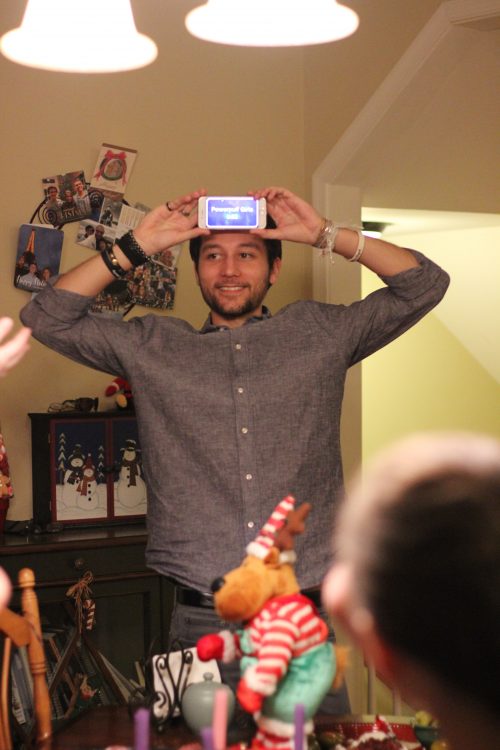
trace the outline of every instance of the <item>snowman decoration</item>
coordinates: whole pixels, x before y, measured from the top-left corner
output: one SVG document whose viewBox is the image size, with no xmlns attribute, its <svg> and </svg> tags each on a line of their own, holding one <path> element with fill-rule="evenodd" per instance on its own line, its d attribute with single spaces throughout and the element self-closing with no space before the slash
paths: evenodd
<svg viewBox="0 0 500 750">
<path fill-rule="evenodd" d="M 61 502 L 63 507 L 73 508 L 77 506 L 78 494 L 78 486 L 83 476 L 83 469 L 85 462 L 85 457 L 80 444 L 76 444 L 73 451 L 68 460 L 68 464 L 69 468 L 65 471 L 63 483 Z"/>
<path fill-rule="evenodd" d="M 77 490 L 77 507 L 84 511 L 94 510 L 98 508 L 99 502 L 97 491 L 97 484 L 95 470 L 90 453 L 88 454 L 83 467 L 81 480 L 78 485 Z"/>
<path fill-rule="evenodd" d="M 128 438 L 125 442 L 125 447 L 121 449 L 122 457 L 116 491 L 119 504 L 124 508 L 128 509 L 135 508 L 146 503 L 146 487 L 141 475 L 142 473 L 138 455 L 139 451 L 135 440 Z"/>
</svg>

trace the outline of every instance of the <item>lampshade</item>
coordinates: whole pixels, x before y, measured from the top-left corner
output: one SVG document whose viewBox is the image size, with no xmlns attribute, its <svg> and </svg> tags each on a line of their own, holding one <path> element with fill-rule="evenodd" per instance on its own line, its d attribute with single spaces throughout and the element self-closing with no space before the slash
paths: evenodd
<svg viewBox="0 0 500 750">
<path fill-rule="evenodd" d="M 386 222 L 372 221 L 362 221 L 363 234 L 376 238 L 380 238 L 387 227 L 392 225 Z"/>
<path fill-rule="evenodd" d="M 0 40 L 0 50 L 10 60 L 28 66 L 50 70 L 85 73 L 107 73 L 140 68 L 152 62 L 157 56 L 157 45 L 148 37 L 137 32 L 129 0 L 28 0 L 21 26 L 6 33 Z"/>
<path fill-rule="evenodd" d="M 333 0 L 209 0 L 206 4 L 193 9 L 186 17 L 185 24 L 190 33 L 199 38 L 213 42 L 244 46 L 292 46 L 318 44 L 337 40 L 352 34 L 358 27 L 359 19 L 355 12 Z"/>
</svg>

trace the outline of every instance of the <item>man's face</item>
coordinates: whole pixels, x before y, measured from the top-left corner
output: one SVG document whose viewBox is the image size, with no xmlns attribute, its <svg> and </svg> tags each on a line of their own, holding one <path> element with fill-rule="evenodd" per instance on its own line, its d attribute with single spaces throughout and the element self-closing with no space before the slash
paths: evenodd
<svg viewBox="0 0 500 750">
<path fill-rule="evenodd" d="M 54 200 L 56 199 L 57 195 L 57 190 L 55 187 L 51 187 L 47 190 L 49 199 Z"/>
<path fill-rule="evenodd" d="M 83 191 L 83 184 L 80 180 L 76 180 L 73 184 L 74 187 L 76 192 L 80 195 Z"/>
<path fill-rule="evenodd" d="M 95 234 L 96 240 L 97 241 L 103 238 L 104 236 L 104 228 L 102 225 L 98 225 L 95 230 Z"/>
<path fill-rule="evenodd" d="M 251 316 L 261 314 L 261 307 L 269 286 L 277 281 L 281 263 L 279 259 L 275 260 L 273 268 L 269 268 L 267 250 L 263 240 L 245 232 L 225 232 L 215 232 L 203 239 L 196 274 L 203 298 L 212 311 L 212 321 L 215 325 L 240 326 Z"/>
</svg>

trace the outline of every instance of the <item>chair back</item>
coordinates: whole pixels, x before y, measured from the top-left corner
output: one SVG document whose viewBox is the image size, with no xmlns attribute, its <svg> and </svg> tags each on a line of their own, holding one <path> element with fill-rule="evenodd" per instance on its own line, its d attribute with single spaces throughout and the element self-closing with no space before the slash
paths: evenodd
<svg viewBox="0 0 500 750">
<path fill-rule="evenodd" d="M 37 745 L 46 744 L 51 736 L 51 707 L 46 675 L 45 655 L 41 630 L 38 601 L 34 590 L 36 577 L 31 569 L 25 568 L 18 573 L 18 580 L 21 591 L 21 613 L 19 614 L 6 607 L 0 611 L 0 631 L 4 636 L 4 643 L 0 682 L 0 750 L 12 750 L 12 741 L 10 728 L 12 711 L 11 702 L 11 693 L 9 689 L 10 679 L 12 646 L 26 647 L 33 687 L 34 731 Z"/>
</svg>

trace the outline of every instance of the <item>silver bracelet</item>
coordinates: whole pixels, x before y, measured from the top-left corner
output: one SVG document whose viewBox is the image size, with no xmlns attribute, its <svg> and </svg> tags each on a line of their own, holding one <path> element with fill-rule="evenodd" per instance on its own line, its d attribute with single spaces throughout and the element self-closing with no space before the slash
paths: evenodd
<svg viewBox="0 0 500 750">
<path fill-rule="evenodd" d="M 333 253 L 335 248 L 335 243 L 339 227 L 332 221 L 325 218 L 319 234 L 314 246 L 320 250 L 320 256 L 329 256 L 332 264 L 334 263 Z"/>
<path fill-rule="evenodd" d="M 358 243 L 357 248 L 353 256 L 347 260 L 350 262 L 355 262 L 359 260 L 363 253 L 365 245 L 365 236 L 360 229 L 354 229 L 358 235 Z"/>
</svg>

